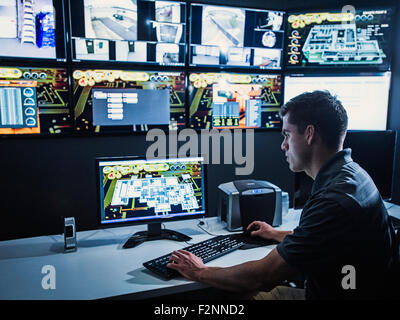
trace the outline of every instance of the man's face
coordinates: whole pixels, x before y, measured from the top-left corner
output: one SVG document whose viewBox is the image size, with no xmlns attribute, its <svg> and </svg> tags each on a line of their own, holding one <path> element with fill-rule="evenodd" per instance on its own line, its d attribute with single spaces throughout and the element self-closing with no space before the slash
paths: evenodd
<svg viewBox="0 0 400 320">
<path fill-rule="evenodd" d="M 281 149 L 285 152 L 286 160 L 289 164 L 289 168 L 294 172 L 304 171 L 310 162 L 310 157 L 309 146 L 307 142 L 306 135 L 306 131 L 302 134 L 299 133 L 297 126 L 292 124 L 288 122 L 289 114 L 288 112 L 283 118 L 283 122 L 282 133 L 284 139 L 281 145 Z"/>
</svg>

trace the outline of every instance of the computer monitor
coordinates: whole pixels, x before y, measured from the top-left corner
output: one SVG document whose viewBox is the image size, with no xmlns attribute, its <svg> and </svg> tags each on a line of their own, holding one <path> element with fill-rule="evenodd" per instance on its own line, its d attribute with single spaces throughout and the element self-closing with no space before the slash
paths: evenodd
<svg viewBox="0 0 400 320">
<path fill-rule="evenodd" d="M 72 61 L 90 60 L 95 61 L 110 61 L 173 66 L 185 66 L 186 22 L 186 3 L 177 1 L 131 0 L 114 0 L 110 1 L 88 0 L 75 0 L 70 2 L 70 8 L 72 43 Z"/>
<path fill-rule="evenodd" d="M 65 29 L 64 24 L 64 1 L 52 0 L 42 0 L 38 1 L 28 0 L 23 1 L 11 0 L 6 1 L 1 1 L 0 8 L 0 58 L 10 60 L 31 58 L 36 59 L 49 59 L 61 61 L 66 61 Z"/>
<path fill-rule="evenodd" d="M 205 216 L 206 207 L 206 177 L 204 159 L 200 157 L 153 159 L 141 159 L 137 157 L 120 157 L 96 158 L 96 165 L 99 200 L 100 218 L 100 225 L 148 224 L 148 231 L 138 233 L 148 240 L 166 238 L 177 240 L 187 238 L 174 230 L 161 229 L 161 223 L 171 221 L 185 219 L 192 219 Z"/>
<path fill-rule="evenodd" d="M 0 66 L 0 135 L 6 134 L 10 135 L 19 134 L 39 134 L 44 135 L 70 133 L 72 130 L 72 123 L 69 106 L 69 84 L 67 68 L 25 67 Z"/>
<path fill-rule="evenodd" d="M 346 6 L 335 10 L 312 10 L 292 13 L 288 13 L 287 24 L 286 54 L 285 61 L 288 68 L 294 67 L 298 68 L 351 67 L 377 68 L 383 71 L 390 70 L 390 57 L 392 49 L 392 29 L 394 9 L 385 7 L 377 8 L 361 8 L 350 6 Z"/>
<path fill-rule="evenodd" d="M 90 70 L 74 69 L 73 74 L 73 91 L 75 114 L 75 127 L 78 132 L 93 132 L 97 133 L 108 132 L 135 132 L 146 131 L 152 128 L 170 129 L 174 130 L 185 127 L 186 123 L 185 108 L 185 72 L 159 71 L 149 71 L 114 70 L 94 69 Z"/>
<path fill-rule="evenodd" d="M 315 90 L 326 90 L 339 98 L 347 112 L 348 118 L 348 130 L 386 130 L 387 126 L 387 119 L 391 72 L 363 75 L 339 74 L 313 74 L 309 75 L 303 74 L 295 74 L 285 76 L 285 85 L 284 102 L 286 103 L 292 98 L 304 92 L 311 92 Z"/>
<path fill-rule="evenodd" d="M 279 116 L 279 110 L 282 103 L 281 75 L 263 74 L 223 73 L 189 73 L 189 127 L 196 129 L 207 129 L 214 128 L 218 129 L 233 128 L 281 129 L 281 120 Z"/>
<path fill-rule="evenodd" d="M 284 12 L 280 11 L 266 10 L 192 3 L 190 9 L 191 28 L 190 33 L 190 58 L 189 65 L 194 66 L 200 66 L 239 67 L 259 69 L 281 69 L 282 54 L 284 43 Z"/>
<path fill-rule="evenodd" d="M 344 143 L 344 148 L 352 148 L 352 157 L 360 166 L 366 170 L 373 180 L 384 200 L 390 200 L 392 197 L 392 193 L 394 166 L 396 138 L 396 131 L 389 130 L 385 131 L 352 131 L 347 133 Z M 294 208 L 302 208 L 309 197 L 312 189 L 313 180 L 303 172 L 299 173 L 295 173 L 295 185 Z"/>
</svg>

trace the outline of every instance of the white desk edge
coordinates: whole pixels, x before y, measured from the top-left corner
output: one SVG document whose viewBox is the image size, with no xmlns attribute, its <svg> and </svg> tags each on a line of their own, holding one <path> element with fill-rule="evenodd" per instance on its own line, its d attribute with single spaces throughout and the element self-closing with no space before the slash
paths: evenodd
<svg viewBox="0 0 400 320">
<path fill-rule="evenodd" d="M 121 296 L 133 299 L 143 299 L 204 288 L 207 286 L 180 278 L 165 280 L 155 275 L 143 267 L 142 263 L 157 257 L 206 239 L 212 237 L 198 227 L 198 219 L 164 223 L 165 227 L 185 233 L 193 238 L 190 242 L 181 242 L 166 240 L 156 240 L 143 243 L 132 249 L 123 249 L 122 245 L 135 231 L 144 230 L 145 226 L 133 226 L 77 232 L 78 251 L 70 253 L 63 253 L 63 235 L 45 236 L 5 241 L 0 241 L 0 300 L 14 299 L 26 299 L 31 300 L 52 299 L 61 300 L 76 299 L 80 300 L 108 298 Z M 268 246 L 245 250 L 238 250 L 207 263 L 216 266 L 228 266 L 251 260 L 259 259 L 267 255 L 275 246 Z M 291 209 L 283 218 L 283 222 L 279 229 L 284 230 L 292 230 L 297 226 L 301 211 Z M 228 233 L 217 217 L 205 218 L 206 224 L 202 227 L 211 234 L 218 235 Z M 400 218 L 400 207 L 389 203 L 385 203 L 391 215 Z M 46 266 L 54 267 L 55 277 L 51 279 L 52 274 L 47 270 L 42 268 Z M 56 288 L 47 288 L 53 279 Z"/>
</svg>

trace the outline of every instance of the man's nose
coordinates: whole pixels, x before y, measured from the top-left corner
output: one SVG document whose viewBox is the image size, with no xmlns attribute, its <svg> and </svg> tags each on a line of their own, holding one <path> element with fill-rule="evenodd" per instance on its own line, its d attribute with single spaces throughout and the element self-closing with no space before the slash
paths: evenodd
<svg viewBox="0 0 400 320">
<path fill-rule="evenodd" d="M 281 145 L 281 150 L 286 151 L 287 150 L 287 146 L 286 139 L 284 139 Z"/>
</svg>

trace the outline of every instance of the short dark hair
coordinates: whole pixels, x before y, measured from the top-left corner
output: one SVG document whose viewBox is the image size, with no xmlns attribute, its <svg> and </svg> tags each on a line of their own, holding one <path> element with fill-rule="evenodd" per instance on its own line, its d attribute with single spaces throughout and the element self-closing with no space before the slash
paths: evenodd
<svg viewBox="0 0 400 320">
<path fill-rule="evenodd" d="M 283 105 L 280 111 L 280 116 L 282 118 L 289 113 L 288 121 L 292 124 L 297 125 L 299 133 L 303 134 L 308 125 L 313 125 L 320 136 L 324 144 L 329 148 L 338 148 L 346 134 L 348 122 L 347 114 L 341 102 L 334 96 L 327 91 L 322 91 L 318 90 L 316 91 L 303 93 L 293 98 Z"/>
</svg>

